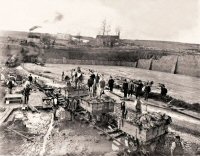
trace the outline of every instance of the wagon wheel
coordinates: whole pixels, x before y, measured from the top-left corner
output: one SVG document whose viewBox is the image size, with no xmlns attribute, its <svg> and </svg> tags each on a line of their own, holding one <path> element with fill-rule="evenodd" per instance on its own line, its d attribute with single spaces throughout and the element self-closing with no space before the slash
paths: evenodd
<svg viewBox="0 0 200 156">
<path fill-rule="evenodd" d="M 86 116 L 86 120 L 87 118 L 90 122 L 92 118 L 92 117 L 89 111 L 88 113 L 87 111 Z"/>
<path fill-rule="evenodd" d="M 109 120 L 109 118 L 107 114 L 102 114 L 101 117 L 101 122 L 104 124 L 108 124 Z"/>
<path fill-rule="evenodd" d="M 155 151 L 158 145 L 159 146 L 161 143 L 162 145 L 162 141 L 163 142 L 165 138 L 163 134 L 162 136 L 160 136 L 152 140 L 151 141 L 148 147 L 149 147 L 150 152 L 155 152 Z"/>
<path fill-rule="evenodd" d="M 91 119 L 93 123 L 94 124 L 101 123 L 101 115 L 100 117 L 96 115 L 92 115 L 91 118 Z"/>
</svg>

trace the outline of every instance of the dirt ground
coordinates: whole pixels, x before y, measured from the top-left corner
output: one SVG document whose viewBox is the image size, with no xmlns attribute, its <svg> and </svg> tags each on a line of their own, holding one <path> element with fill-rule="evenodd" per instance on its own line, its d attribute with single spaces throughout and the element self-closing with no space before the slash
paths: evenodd
<svg viewBox="0 0 200 156">
<path fill-rule="evenodd" d="M 28 141 L 21 137 L 10 131 L 0 131 L 0 154 L 5 155 L 38 155 L 42 153 L 42 155 L 89 155 L 93 156 L 98 155 L 112 155 L 112 142 L 106 140 L 104 136 L 100 136 L 97 130 L 94 129 L 87 124 L 80 122 L 64 121 L 66 122 L 56 122 L 52 123 L 53 127 L 50 132 L 49 129 L 50 129 L 52 113 L 51 112 L 45 113 L 28 113 L 22 114 L 24 113 L 17 113 L 17 118 L 24 118 L 25 127 L 17 122 L 16 125 L 9 126 L 18 130 L 29 136 L 34 138 L 33 142 Z M 61 80 L 61 74 L 63 70 L 68 74 L 70 69 L 77 67 L 77 65 L 48 65 L 45 67 L 43 67 L 31 64 L 25 64 L 25 68 L 27 68 L 30 70 L 35 70 L 44 74 L 48 76 L 53 76 L 57 79 Z M 170 129 L 170 132 L 180 135 L 183 140 L 189 155 L 193 155 L 200 144 L 199 138 L 190 134 Z M 114 67 L 102 68 L 102 66 L 84 66 L 81 68 L 88 69 L 96 69 L 100 72 L 112 75 L 119 75 L 124 76 L 131 77 L 132 75 L 127 74 L 132 68 L 127 69 L 123 67 Z M 37 95 L 37 93 L 33 93 L 34 97 Z M 33 97 L 30 101 L 34 101 Z M 172 80 L 167 83 L 172 83 Z M 126 73 L 121 71 L 128 71 Z M 47 135 L 48 131 L 49 131 L 49 135 Z M 41 100 L 41 96 L 39 99 Z"/>
<path fill-rule="evenodd" d="M 66 121 L 68 122 L 63 122 L 57 123 L 58 127 L 54 129 L 53 129 L 51 138 L 47 147 L 47 155 L 83 155 L 88 156 L 103 155 L 107 153 L 110 153 L 112 150 L 111 146 L 112 142 L 107 140 L 104 136 L 100 136 L 97 132 L 99 132 L 95 130 L 87 124 L 80 122 L 74 121 Z"/>
<path fill-rule="evenodd" d="M 153 71 L 146 70 L 128 67 L 112 66 L 105 66 L 85 65 L 79 65 L 81 67 L 84 69 L 92 69 L 101 73 L 104 73 L 109 75 L 118 76 L 123 76 L 129 78 L 135 79 L 139 79 L 145 81 L 154 81 L 154 86 L 151 90 L 158 92 L 158 83 L 162 83 L 165 84 L 168 89 L 168 93 L 169 95 L 178 99 L 183 100 L 190 103 L 195 103 L 199 102 L 200 104 L 200 79 L 195 77 L 191 77 L 182 75 L 177 75 L 168 73 Z M 46 64 L 45 67 L 40 66 L 33 64 L 24 64 L 24 67 L 29 70 L 32 70 L 40 72 L 45 75 L 50 76 L 54 76 L 56 80 L 57 79 L 61 80 L 61 75 L 63 71 L 66 73 L 73 68 L 76 68 L 78 65 L 60 64 Z"/>
<path fill-rule="evenodd" d="M 28 155 L 32 156 L 33 155 L 37 155 L 40 153 L 43 142 L 43 137 L 47 131 L 51 116 L 49 113 L 39 113 L 41 114 L 28 112 L 23 113 L 22 111 L 15 111 L 9 118 L 11 119 L 14 115 L 14 119 L 12 123 L 1 129 L 0 134 L 1 134 L 0 143 L 0 154 L 3 155 Z M 30 138 L 33 138 L 33 142 L 30 141 L 21 136 L 11 130 L 16 130 L 16 131 L 21 133 Z"/>
<path fill-rule="evenodd" d="M 52 155 L 52 156 L 57 155 L 81 155 L 86 156 L 90 155 L 92 156 L 99 155 L 103 155 L 112 152 L 112 142 L 105 139 L 105 137 L 101 136 L 97 133 L 98 131 L 94 129 L 85 123 L 74 121 L 70 121 L 66 120 L 61 122 L 57 121 L 52 122 L 53 127 L 51 131 L 47 134 L 49 130 L 51 122 L 52 112 L 46 112 L 36 113 L 16 111 L 12 114 L 16 117 L 15 118 L 14 122 L 6 128 L 0 130 L 0 155 Z M 18 135 L 14 132 L 8 129 L 13 129 L 23 134 L 28 137 L 33 138 L 33 142 L 28 141 L 24 138 Z"/>
</svg>

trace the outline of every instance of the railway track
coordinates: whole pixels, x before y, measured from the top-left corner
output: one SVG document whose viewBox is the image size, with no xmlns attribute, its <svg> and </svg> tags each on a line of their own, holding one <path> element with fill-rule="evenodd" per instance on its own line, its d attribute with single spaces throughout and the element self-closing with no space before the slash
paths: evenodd
<svg viewBox="0 0 200 156">
<path fill-rule="evenodd" d="M 162 109 L 168 111 L 172 111 L 176 113 L 178 113 L 185 116 L 192 118 L 199 121 L 200 123 L 200 117 L 192 115 L 188 113 L 186 113 L 182 111 L 177 108 L 172 107 L 164 106 L 155 105 L 150 103 L 145 102 L 147 106 L 150 106 L 156 108 Z M 123 76 L 116 76 L 116 75 L 114 76 L 122 79 L 130 79 L 130 78 Z M 119 98 L 123 98 L 122 96 L 115 93 L 113 92 L 109 92 L 112 94 L 119 97 Z M 96 72 L 106 75 L 108 75 L 108 73 L 104 72 L 100 72 L 96 71 Z M 81 68 L 84 70 L 85 70 L 85 72 L 90 70 L 87 68 Z M 142 81 L 143 83 L 146 81 Z"/>
<path fill-rule="evenodd" d="M 101 134 L 105 135 L 112 140 L 113 140 L 125 148 L 130 150 L 131 152 L 132 148 L 128 147 L 127 147 L 125 143 L 118 140 L 118 138 L 123 137 L 126 135 L 125 133 L 119 130 L 117 130 L 117 128 L 109 123 L 108 125 L 111 126 L 111 129 L 107 127 L 102 128 L 102 127 L 95 124 L 91 121 L 88 120 L 85 116 L 86 116 L 84 111 L 78 111 L 80 112 L 76 112 L 75 114 L 86 122 L 88 122 L 88 123 L 99 131 L 101 132 Z M 177 114 L 177 113 L 183 115 L 187 117 L 190 117 L 196 120 L 200 121 L 200 119 L 199 118 L 195 118 L 194 116 L 183 113 L 185 112 L 180 112 L 176 110 L 172 110 L 172 109 L 167 107 L 155 105 L 148 103 L 147 104 L 147 105 L 153 107 L 154 109 L 158 109 L 158 108 L 163 110 L 170 111 Z M 58 92 L 56 93 L 54 92 L 55 93 L 50 93 L 46 96 L 55 97 L 57 93 L 58 94 L 58 102 L 63 106 L 66 108 L 67 108 L 69 103 L 67 99 L 66 99 L 64 95 L 63 95 Z M 44 88 L 41 86 L 38 88 L 45 93 L 46 93 Z M 117 94 L 113 93 L 112 94 L 120 98 L 122 98 L 123 97 Z M 71 110 L 67 109 L 65 109 L 69 111 Z"/>
<path fill-rule="evenodd" d="M 165 106 L 167 107 L 163 106 L 155 105 L 148 102 L 146 102 L 144 103 L 148 106 L 154 107 L 152 108 L 157 108 L 162 109 L 168 111 L 172 111 L 172 112 L 180 114 L 191 118 L 199 121 L 200 123 L 200 118 L 189 114 L 187 113 L 185 113 L 177 109 L 176 109 L 169 107 Z M 113 92 L 110 92 L 110 94 L 112 94 L 120 98 L 121 99 L 124 97 L 120 95 Z"/>
<path fill-rule="evenodd" d="M 113 123 L 108 123 L 107 126 L 104 126 L 96 124 L 94 121 L 87 118 L 87 113 L 85 110 L 81 109 L 75 111 L 74 116 L 78 117 L 80 120 L 81 121 L 85 120 L 83 121 L 91 126 L 96 129 L 100 132 L 99 135 L 105 135 L 107 139 L 107 140 L 111 140 L 115 142 L 115 144 L 117 144 L 124 149 L 126 149 L 126 151 L 133 152 L 133 149 L 138 149 L 135 147 L 130 147 L 126 145 L 124 141 L 119 141 L 120 137 L 122 139 L 120 140 L 125 140 L 126 134 L 122 131 L 117 128 L 118 127 L 112 124 Z M 40 91 L 41 91 L 49 97 L 53 97 L 52 98 L 56 97 L 57 94 L 58 96 L 58 101 L 59 105 L 65 107 L 65 108 L 67 111 L 71 111 L 72 110 L 68 109 L 69 101 L 61 94 L 57 92 L 48 93 L 48 94 L 46 93 L 45 88 L 44 88 L 41 86 L 37 86 Z"/>
</svg>

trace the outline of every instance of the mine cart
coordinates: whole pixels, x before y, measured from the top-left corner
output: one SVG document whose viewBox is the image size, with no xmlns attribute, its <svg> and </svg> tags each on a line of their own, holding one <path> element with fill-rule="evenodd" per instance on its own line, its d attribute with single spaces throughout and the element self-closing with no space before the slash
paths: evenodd
<svg viewBox="0 0 200 156">
<path fill-rule="evenodd" d="M 100 114 L 104 113 L 113 112 L 114 110 L 114 100 L 112 99 L 106 99 L 92 98 L 86 97 L 88 98 L 83 98 L 81 102 L 80 106 L 83 108 L 87 111 L 93 114 Z"/>
<path fill-rule="evenodd" d="M 47 95 L 49 97 L 51 97 L 53 94 L 54 90 L 55 89 L 50 87 L 46 87 L 43 89 L 46 96 Z"/>
<path fill-rule="evenodd" d="M 23 99 L 22 101 L 23 95 L 21 94 L 6 94 L 4 102 L 7 104 L 12 103 L 10 102 L 17 103 L 22 103 Z"/>
<path fill-rule="evenodd" d="M 43 97 L 42 100 L 42 107 L 45 108 L 52 108 L 53 106 L 53 99 L 50 97 Z"/>
<path fill-rule="evenodd" d="M 100 121 L 103 117 L 104 118 L 103 121 L 106 117 L 106 113 L 113 112 L 114 112 L 114 105 L 115 101 L 112 99 L 108 97 L 109 98 L 102 98 L 100 99 L 96 97 L 97 98 L 93 98 L 88 97 L 81 99 L 80 105 L 87 113 L 87 118 L 89 119 L 93 119 L 97 120 L 96 119 Z"/>
<path fill-rule="evenodd" d="M 135 137 L 133 138 L 137 138 L 140 142 L 142 142 L 146 144 L 150 143 L 156 139 L 162 136 L 168 132 L 168 125 L 170 124 L 171 120 L 171 118 L 165 114 L 163 115 L 159 113 L 146 113 L 148 114 L 143 114 L 136 118 L 134 121 L 124 120 L 122 126 L 121 124 L 120 129 L 129 135 Z"/>
<path fill-rule="evenodd" d="M 168 126 L 163 124 L 158 127 L 154 127 L 149 129 L 141 129 L 136 125 L 130 122 L 126 121 L 124 121 L 123 126 L 122 125 L 121 130 L 132 136 L 133 136 L 143 142 L 147 142 L 160 136 L 165 134 L 167 132 L 168 128 Z"/>
</svg>

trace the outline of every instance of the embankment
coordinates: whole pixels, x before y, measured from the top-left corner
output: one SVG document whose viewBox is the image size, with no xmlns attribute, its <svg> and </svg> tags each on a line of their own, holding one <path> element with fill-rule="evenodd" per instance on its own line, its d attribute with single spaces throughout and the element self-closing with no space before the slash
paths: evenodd
<svg viewBox="0 0 200 156">
<path fill-rule="evenodd" d="M 86 60 L 90 60 L 109 61 L 118 61 L 131 62 L 135 62 L 139 59 L 162 58 L 160 57 L 169 55 L 169 53 L 165 51 L 157 50 L 152 50 L 140 49 L 116 48 L 77 48 L 59 49 L 52 48 L 50 49 L 45 49 L 45 54 L 43 55 L 47 58 L 54 58 L 59 59 L 64 57 L 67 59 Z"/>
<path fill-rule="evenodd" d="M 157 71 L 170 73 L 175 74 L 179 74 L 191 76 L 196 77 L 200 77 L 200 56 L 198 55 L 186 55 L 180 56 L 174 55 L 170 55 L 168 56 L 164 56 L 159 59 L 138 59 L 138 61 L 134 61 L 114 60 L 106 60 L 90 59 L 67 59 L 66 57 L 60 58 L 53 58 L 47 57 L 46 63 L 63 64 L 74 64 L 93 65 L 104 65 L 121 66 L 134 67 L 144 69 Z"/>
<path fill-rule="evenodd" d="M 46 59 L 46 63 L 63 64 L 72 64 L 95 65 L 104 65 L 121 66 L 134 67 L 144 69 L 170 73 L 177 74 L 181 74 L 196 77 L 200 77 L 200 55 L 184 55 L 176 53 L 171 53 L 167 51 L 155 50 L 139 49 L 117 48 L 79 48 L 57 49 L 54 48 L 46 49 L 38 51 L 38 48 L 28 47 L 23 47 L 23 51 L 21 46 L 17 45 L 11 45 L 7 46 L 1 47 L 1 62 L 3 62 L 5 57 L 11 55 L 15 53 L 22 54 L 23 58 L 26 62 L 30 62 L 32 57 L 34 57 L 40 54 L 40 51 L 44 54 L 42 56 Z"/>
<path fill-rule="evenodd" d="M 200 55 L 194 56 L 196 55 L 189 55 L 185 56 L 182 56 L 178 57 L 178 59 L 176 71 L 177 74 L 190 75 L 188 76 L 200 77 Z"/>
</svg>

